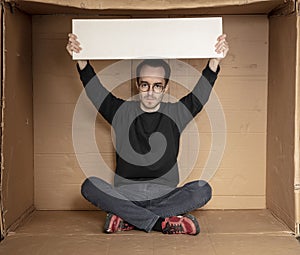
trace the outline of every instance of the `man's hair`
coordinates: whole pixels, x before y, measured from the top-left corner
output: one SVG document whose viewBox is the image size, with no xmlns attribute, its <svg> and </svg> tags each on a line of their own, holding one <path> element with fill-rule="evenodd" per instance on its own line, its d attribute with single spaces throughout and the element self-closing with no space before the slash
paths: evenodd
<svg viewBox="0 0 300 255">
<path fill-rule="evenodd" d="M 140 75 L 142 68 L 147 65 L 153 67 L 163 67 L 163 68 L 165 72 L 164 78 L 165 80 L 165 84 L 166 86 L 168 82 L 170 77 L 171 69 L 168 63 L 165 61 L 161 59 L 148 59 L 144 60 L 137 66 L 136 71 L 136 75 L 137 81 L 139 84 Z"/>
</svg>

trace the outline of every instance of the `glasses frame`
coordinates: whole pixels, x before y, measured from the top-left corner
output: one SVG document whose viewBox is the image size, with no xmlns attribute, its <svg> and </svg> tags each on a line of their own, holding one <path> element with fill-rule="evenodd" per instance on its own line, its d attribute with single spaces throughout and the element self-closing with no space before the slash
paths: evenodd
<svg viewBox="0 0 300 255">
<path fill-rule="evenodd" d="M 152 92 L 158 94 L 162 93 L 164 92 L 167 85 L 163 85 L 162 88 L 162 90 L 158 92 L 156 91 L 155 90 L 155 85 L 161 84 L 161 82 L 159 82 L 151 84 L 145 81 L 142 81 L 138 83 L 138 85 L 139 91 L 144 92 L 149 92 L 151 88 L 151 90 Z M 148 89 L 146 90 L 142 90 L 141 87 L 141 85 L 144 83 L 148 85 Z"/>
</svg>

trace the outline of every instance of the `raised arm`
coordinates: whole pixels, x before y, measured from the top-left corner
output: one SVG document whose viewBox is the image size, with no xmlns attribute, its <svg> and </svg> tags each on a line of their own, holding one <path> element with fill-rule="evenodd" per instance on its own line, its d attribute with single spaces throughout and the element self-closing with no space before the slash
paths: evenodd
<svg viewBox="0 0 300 255">
<path fill-rule="evenodd" d="M 79 53 L 82 49 L 80 46 L 80 42 L 77 40 L 77 36 L 74 34 L 70 33 L 69 35 L 68 33 L 68 43 L 66 47 L 66 49 L 71 56 L 73 55 L 73 52 Z M 78 60 L 77 63 L 80 70 L 83 70 L 86 66 L 88 62 L 89 61 L 83 60 Z"/>
<path fill-rule="evenodd" d="M 117 98 L 104 87 L 97 76 L 93 68 L 88 61 L 84 60 L 77 60 L 77 69 L 84 87 L 87 95 L 93 104 L 102 116 L 111 124 L 114 116 L 117 111 L 121 105 L 124 101 L 124 100 Z M 72 57 L 73 52 L 79 53 L 82 49 L 76 35 L 72 34 L 69 34 L 68 45 L 67 43 L 66 49 Z"/>
<path fill-rule="evenodd" d="M 222 59 L 223 58 L 213 58 L 215 59 L 210 59 L 206 67 L 202 72 L 202 75 L 195 86 L 192 92 L 187 95 L 180 100 L 189 110 L 192 113 L 193 117 L 199 112 L 200 112 L 203 107 L 208 100 L 213 86 L 217 78 L 217 76 L 220 70 L 220 66 L 219 65 Z M 217 38 L 217 42 L 215 45 L 215 50 L 218 54 L 223 53 L 224 58 L 225 58 L 229 50 L 228 42 L 226 40 L 226 35 L 224 34 Z"/>
<path fill-rule="evenodd" d="M 179 100 L 179 102 L 177 105 L 177 109 L 179 122 L 182 126 L 180 127 L 184 128 L 189 121 L 199 113 L 207 102 L 211 93 L 213 87 L 217 78 L 217 76 L 220 70 L 220 66 L 219 65 L 222 59 L 220 58 L 215 58 L 209 60 L 206 66 L 202 72 L 202 74 L 200 78 L 191 92 Z M 218 54 L 223 52 L 224 59 L 225 58 L 229 50 L 228 42 L 226 40 L 226 35 L 224 34 L 218 37 L 217 42 L 215 46 L 215 50 Z M 185 113 L 187 108 L 190 114 Z M 181 107 L 184 105 L 186 107 Z"/>
<path fill-rule="evenodd" d="M 227 41 L 226 40 L 227 35 L 225 34 L 223 34 L 217 38 L 217 42 L 215 45 L 215 51 L 220 54 L 221 53 L 223 53 L 224 58 L 226 57 L 229 51 L 229 45 Z M 210 69 L 214 72 L 216 72 L 219 65 L 222 59 L 223 58 L 212 58 L 214 59 L 210 59 L 209 64 Z"/>
</svg>

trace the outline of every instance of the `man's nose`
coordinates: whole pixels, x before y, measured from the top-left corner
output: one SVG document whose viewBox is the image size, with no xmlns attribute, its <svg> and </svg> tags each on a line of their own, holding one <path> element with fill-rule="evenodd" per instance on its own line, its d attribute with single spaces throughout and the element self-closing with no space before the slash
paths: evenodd
<svg viewBox="0 0 300 255">
<path fill-rule="evenodd" d="M 153 93 L 153 87 L 150 87 L 149 91 L 148 89 L 148 95 L 152 95 Z"/>
</svg>

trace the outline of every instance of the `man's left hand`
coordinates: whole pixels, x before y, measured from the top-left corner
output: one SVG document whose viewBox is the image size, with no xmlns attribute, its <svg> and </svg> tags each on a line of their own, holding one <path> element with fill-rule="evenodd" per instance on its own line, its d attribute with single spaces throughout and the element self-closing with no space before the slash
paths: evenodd
<svg viewBox="0 0 300 255">
<path fill-rule="evenodd" d="M 216 58 L 210 59 L 209 65 L 210 69 L 214 71 L 215 72 L 222 59 L 226 57 L 229 51 L 229 45 L 227 41 L 226 40 L 226 34 L 223 34 L 217 38 L 217 42 L 215 45 L 215 51 L 219 54 L 223 53 L 223 58 Z"/>
</svg>

